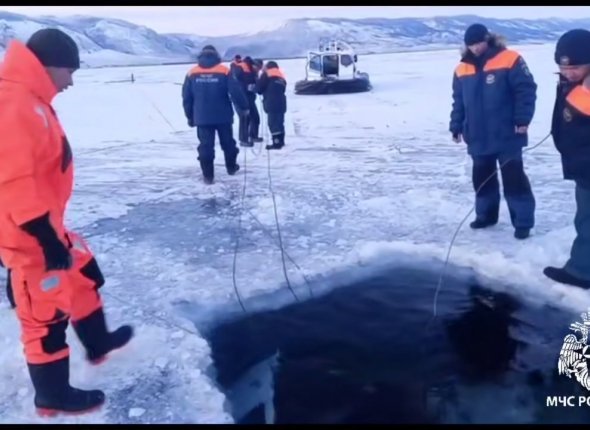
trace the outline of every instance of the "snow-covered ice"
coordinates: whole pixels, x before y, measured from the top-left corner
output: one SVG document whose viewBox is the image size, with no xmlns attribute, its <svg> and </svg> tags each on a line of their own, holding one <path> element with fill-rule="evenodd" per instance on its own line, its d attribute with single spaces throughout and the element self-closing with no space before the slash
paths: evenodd
<svg viewBox="0 0 590 430">
<path fill-rule="evenodd" d="M 74 149 L 76 164 L 75 192 L 68 211 L 69 226 L 87 237 L 108 280 L 103 291 L 110 326 L 130 322 L 138 329 L 135 340 L 97 369 L 85 363 L 81 347 L 70 328 L 68 333 L 72 354 L 72 384 L 105 389 L 108 404 L 99 412 L 72 418 L 56 418 L 53 422 L 92 423 L 220 423 L 233 422 L 225 398 L 215 384 L 209 345 L 197 327 L 239 310 L 232 282 L 233 255 L 244 175 L 226 176 L 220 150 L 217 146 L 217 185 L 203 186 L 196 159 L 196 133 L 187 127 L 181 105 L 181 83 L 189 66 L 179 66 L 79 70 L 74 87 L 56 98 L 55 106 Z M 448 131 L 451 78 L 460 53 L 454 50 L 361 57 L 359 67 L 370 74 L 375 89 L 370 93 L 326 96 L 296 96 L 289 92 L 285 150 L 271 153 L 272 179 L 287 258 L 288 276 L 300 300 L 310 296 L 304 275 L 318 292 L 329 289 L 332 275 L 358 277 L 383 265 L 418 263 L 432 257 L 443 259 L 458 223 L 472 207 L 471 166 L 463 145 L 452 143 Z M 537 201 L 537 226 L 530 240 L 516 242 L 504 202 L 500 222 L 494 229 L 475 232 L 463 227 L 451 255 L 452 263 L 470 266 L 488 278 L 506 281 L 518 295 L 581 312 L 590 305 L 588 292 L 551 283 L 541 275 L 544 265 L 565 263 L 574 235 L 574 184 L 562 181 L 559 156 L 550 140 L 524 157 Z M 267 176 L 267 152 L 247 149 L 247 186 L 236 274 L 239 291 L 249 309 L 278 306 L 293 300 L 285 285 Z M 33 414 L 31 389 L 19 340 L 19 327 L 14 314 L 3 302 L 0 311 L 0 382 L 0 423 L 46 422 Z M 519 47 L 539 85 L 537 111 L 530 129 L 531 145 L 548 134 L 556 81 L 552 44 Z M 304 60 L 279 61 L 291 88 L 304 74 Z M 137 82 L 104 84 L 127 79 L 133 73 Z"/>
</svg>

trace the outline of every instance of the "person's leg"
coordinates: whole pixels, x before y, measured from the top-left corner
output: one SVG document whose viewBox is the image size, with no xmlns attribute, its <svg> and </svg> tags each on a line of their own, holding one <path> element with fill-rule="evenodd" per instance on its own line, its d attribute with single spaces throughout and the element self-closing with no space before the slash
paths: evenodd
<svg viewBox="0 0 590 430">
<path fill-rule="evenodd" d="M 576 199 L 577 209 L 574 223 L 577 234 L 572 246 L 570 254 L 570 258 L 564 268 L 570 273 L 579 278 L 590 281 L 590 189 L 578 184 L 576 186 Z"/>
<path fill-rule="evenodd" d="M 249 119 L 249 141 L 256 142 L 262 141 L 259 137 L 260 121 L 260 117 L 258 109 L 256 103 L 256 96 L 249 96 L 249 108 L 250 112 Z"/>
<path fill-rule="evenodd" d="M 496 164 L 497 160 L 495 156 L 472 156 L 473 163 L 472 172 L 472 182 L 475 193 L 476 191 L 475 204 L 476 219 L 469 225 L 474 229 L 485 228 L 494 225 L 498 222 L 500 201 L 499 184 L 496 169 Z"/>
<path fill-rule="evenodd" d="M 133 336 L 132 326 L 124 325 L 112 332 L 108 332 L 102 300 L 98 291 L 104 284 L 105 280 L 93 254 L 82 237 L 73 232 L 68 231 L 67 235 L 71 245 L 71 251 L 73 259 L 73 266 L 68 271 L 72 288 L 71 303 L 71 316 L 72 326 L 86 351 L 88 360 L 93 364 L 98 364 L 105 360 L 108 353 L 127 344 Z"/>
<path fill-rule="evenodd" d="M 504 194 L 509 210 L 512 224 L 515 229 L 515 237 L 519 239 L 524 239 L 528 237 L 531 229 L 534 228 L 536 203 L 529 180 L 524 170 L 522 155 L 522 149 L 515 152 L 500 154 L 499 161 L 501 167 Z"/>
<path fill-rule="evenodd" d="M 239 140 L 240 146 L 250 147 L 253 146 L 253 143 L 249 142 L 249 125 L 250 121 L 249 116 L 250 115 L 238 114 L 239 128 Z"/>
<path fill-rule="evenodd" d="M 545 275 L 556 282 L 581 287 L 581 288 L 590 289 L 590 187 L 578 183 L 576 186 L 576 200 L 577 208 L 574 223 L 577 235 L 572 245 L 569 259 L 563 268 L 551 267 L 547 267 L 543 270 Z"/>
<path fill-rule="evenodd" d="M 71 288 L 67 271 L 56 271 L 46 272 L 44 267 L 19 267 L 12 270 L 12 280 L 16 305 L 16 313 L 21 325 L 21 337 L 29 373 L 35 392 L 34 401 L 38 414 L 50 416 L 60 412 L 80 412 L 92 410 L 104 402 L 105 396 L 101 390 L 81 390 L 72 387 L 69 382 L 69 347 L 66 341 L 66 333 L 71 305 Z"/>
<path fill-rule="evenodd" d="M 199 141 L 198 152 L 198 158 L 205 183 L 212 183 L 214 179 L 215 140 L 215 134 L 216 128 L 213 126 L 197 126 L 197 136 Z"/>
<path fill-rule="evenodd" d="M 285 132 L 284 123 L 284 113 L 277 113 L 269 112 L 268 115 L 268 124 L 269 128 L 272 138 L 271 144 L 266 146 L 267 150 L 281 149 L 284 145 L 284 136 Z"/>
<path fill-rule="evenodd" d="M 233 175 L 239 170 L 239 166 L 237 163 L 237 157 L 239 153 L 239 150 L 233 137 L 233 129 L 232 124 L 225 124 L 217 126 L 217 130 L 221 147 L 224 153 L 225 164 L 228 174 Z"/>
</svg>

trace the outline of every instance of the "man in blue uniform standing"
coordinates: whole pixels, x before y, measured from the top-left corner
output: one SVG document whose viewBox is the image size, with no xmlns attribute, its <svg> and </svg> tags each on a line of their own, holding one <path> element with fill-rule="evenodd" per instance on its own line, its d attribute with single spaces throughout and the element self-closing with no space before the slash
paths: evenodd
<svg viewBox="0 0 590 430">
<path fill-rule="evenodd" d="M 535 200 L 529 180 L 524 170 L 522 155 L 522 148 L 528 145 L 528 127 L 534 117 L 537 85 L 524 60 L 517 52 L 507 49 L 498 36 L 491 34 L 483 24 L 473 24 L 466 30 L 464 40 L 466 49 L 455 71 L 452 88 L 453 98 L 450 127 L 453 139 L 456 143 L 465 142 L 468 152 L 473 160 L 472 180 L 476 196 L 476 218 L 470 225 L 474 230 L 489 227 L 498 223 L 500 200 L 500 188 L 496 172 L 498 161 L 502 166 L 501 171 L 505 197 L 509 210 L 512 224 L 515 229 L 514 236 L 518 239 L 527 239 L 535 222 Z"/>
<path fill-rule="evenodd" d="M 281 150 L 285 145 L 285 128 L 284 123 L 287 107 L 286 92 L 287 82 L 285 76 L 275 61 L 268 61 L 264 67 L 261 75 L 256 84 L 256 93 L 263 95 L 263 107 L 268 116 L 268 127 L 272 137 L 272 143 L 266 146 L 266 150 Z"/>
<path fill-rule="evenodd" d="M 574 221 L 576 236 L 571 248 L 570 257 L 563 267 L 545 267 L 544 274 L 553 281 L 590 290 L 590 31 L 583 29 L 574 29 L 563 34 L 558 41 L 555 51 L 555 62 L 559 65 L 560 77 L 554 107 L 552 126 L 552 135 L 554 143 L 561 156 L 563 179 L 575 181 L 576 215 Z"/>
<path fill-rule="evenodd" d="M 209 45 L 204 47 L 198 57 L 198 65 L 192 68 L 186 76 L 182 89 L 183 109 L 190 127 L 197 127 L 197 135 L 199 140 L 198 157 L 205 184 L 212 184 L 214 180 L 215 134 L 217 133 L 224 154 L 227 173 L 232 176 L 240 169 L 236 161 L 239 150 L 233 137 L 233 123 L 234 113 L 232 102 L 237 109 L 247 113 L 248 109 L 248 101 L 239 84 L 231 74 L 229 68 L 221 64 L 221 57 L 213 46 Z"/>
</svg>

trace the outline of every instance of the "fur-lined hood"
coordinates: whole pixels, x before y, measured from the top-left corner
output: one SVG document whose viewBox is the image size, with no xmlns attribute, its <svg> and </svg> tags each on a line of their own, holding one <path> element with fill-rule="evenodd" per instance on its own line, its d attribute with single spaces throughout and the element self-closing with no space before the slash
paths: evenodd
<svg viewBox="0 0 590 430">
<path fill-rule="evenodd" d="M 506 38 L 500 34 L 494 33 L 490 33 L 490 36 L 488 40 L 488 47 L 493 48 L 499 50 L 506 49 L 507 45 Z M 461 50 L 461 58 L 464 59 L 473 56 L 465 45 Z"/>
</svg>

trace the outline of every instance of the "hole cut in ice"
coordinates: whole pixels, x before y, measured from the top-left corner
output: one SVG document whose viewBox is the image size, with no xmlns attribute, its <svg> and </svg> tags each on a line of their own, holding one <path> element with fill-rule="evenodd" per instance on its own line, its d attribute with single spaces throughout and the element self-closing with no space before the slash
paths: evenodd
<svg viewBox="0 0 590 430">
<path fill-rule="evenodd" d="M 450 267 L 438 303 L 438 316 L 433 319 L 432 302 L 440 273 L 424 267 L 397 267 L 334 289 L 324 295 L 277 309 L 253 313 L 220 323 L 207 334 L 211 345 L 217 381 L 227 398 L 236 423 L 581 423 L 590 421 L 590 408 L 547 407 L 547 396 L 587 395 L 575 380 L 557 374 L 557 363 L 563 339 L 577 315 L 557 308 L 531 303 L 505 292 L 510 289 L 482 287 L 475 277 Z"/>
</svg>

